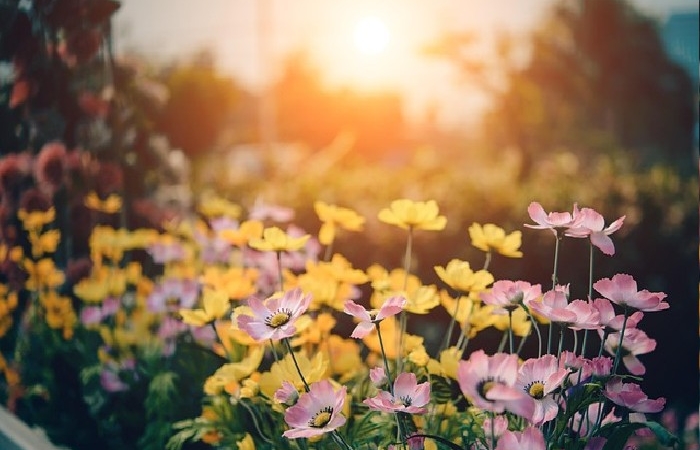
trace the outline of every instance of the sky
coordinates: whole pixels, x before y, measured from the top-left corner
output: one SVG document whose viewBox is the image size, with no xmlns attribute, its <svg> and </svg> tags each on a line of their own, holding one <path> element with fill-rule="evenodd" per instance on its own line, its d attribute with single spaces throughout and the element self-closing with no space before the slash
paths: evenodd
<svg viewBox="0 0 700 450">
<path fill-rule="evenodd" d="M 487 60 L 496 31 L 505 31 L 515 36 L 524 35 L 542 19 L 551 0 L 331 0 L 161 0 L 122 0 L 122 5 L 115 17 L 115 43 L 118 54 L 133 51 L 162 62 L 185 57 L 206 47 L 214 52 L 219 69 L 252 90 L 260 89 L 266 79 L 279 73 L 286 54 L 303 49 L 314 64 L 320 68 L 325 81 L 332 87 L 345 86 L 367 91 L 390 88 L 403 94 L 408 118 L 420 119 L 427 107 L 438 107 L 438 121 L 449 126 L 470 125 L 488 104 L 488 95 L 475 86 L 465 85 L 449 62 L 420 55 L 419 49 L 437 39 L 446 31 L 468 31 L 476 34 L 479 43 L 473 50 Z M 353 45 L 353 32 L 358 22 L 366 16 L 375 16 L 385 23 L 391 38 L 385 50 L 375 55 L 361 54 Z M 698 0 L 632 0 L 634 4 L 645 12 L 662 20 L 672 10 L 698 10 Z M 259 39 L 261 27 L 265 30 L 263 41 Z"/>
</svg>

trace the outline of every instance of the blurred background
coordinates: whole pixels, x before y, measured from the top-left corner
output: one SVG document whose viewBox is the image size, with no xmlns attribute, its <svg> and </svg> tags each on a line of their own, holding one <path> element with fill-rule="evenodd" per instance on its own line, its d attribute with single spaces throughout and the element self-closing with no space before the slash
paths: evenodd
<svg viewBox="0 0 700 450">
<path fill-rule="evenodd" d="M 99 22 L 108 44 L 94 43 L 94 30 L 82 28 L 67 36 L 66 71 L 35 66 L 31 95 L 11 86 L 4 65 L 0 74 L 6 96 L 0 112 L 0 151 L 6 154 L 40 147 L 55 138 L 119 165 L 124 171 L 125 221 L 131 226 L 160 226 L 162 219 L 189 212 L 203 196 L 215 193 L 249 209 L 258 203 L 294 208 L 294 223 L 314 235 L 320 226 L 312 204 L 317 199 L 355 209 L 369 219 L 362 235 L 341 236 L 335 247 L 359 269 L 378 262 L 389 268 L 400 267 L 405 237 L 375 219 L 378 211 L 396 198 L 435 199 L 449 222 L 444 232 L 416 235 L 414 270 L 427 283 L 440 283 L 432 268 L 459 257 L 480 268 L 484 255 L 470 246 L 467 228 L 474 222 L 498 224 L 508 232 L 522 229 L 524 259 L 495 259 L 489 268 L 497 279 L 523 279 L 546 286 L 551 280 L 553 241 L 551 233 L 525 229 L 528 203 L 538 200 L 547 211 L 570 211 L 574 202 L 601 211 L 608 223 L 626 214 L 624 227 L 613 235 L 616 256 L 595 255 L 595 279 L 629 272 L 643 289 L 667 292 L 670 311 L 646 315 L 641 325 L 658 343 L 656 352 L 641 357 L 647 368 L 644 388 L 650 397 L 664 396 L 682 417 L 698 409 L 698 3 L 694 0 L 532 0 L 527 2 L 459 0 L 340 0 L 250 1 L 124 0 L 110 3 L 109 23 Z M 588 246 L 583 240 L 564 240 L 559 272 L 560 283 L 571 283 L 572 297 L 585 298 L 588 287 Z M 447 314 L 436 313 L 423 323 L 410 323 L 415 331 L 438 340 Z M 0 59 L 31 51 L 5 38 Z M 71 23 L 55 10 L 46 17 L 68 29 Z M 484 347 L 497 342 L 500 336 L 484 336 Z M 32 109 L 18 111 L 17 102 L 30 101 Z M 26 25 L 11 28 L 21 37 Z"/>
</svg>

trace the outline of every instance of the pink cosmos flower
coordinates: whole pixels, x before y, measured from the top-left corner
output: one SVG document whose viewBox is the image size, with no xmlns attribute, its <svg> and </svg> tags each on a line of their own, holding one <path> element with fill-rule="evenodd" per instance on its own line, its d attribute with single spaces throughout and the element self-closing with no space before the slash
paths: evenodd
<svg viewBox="0 0 700 450">
<path fill-rule="evenodd" d="M 193 308 L 199 294 L 199 287 L 197 282 L 191 279 L 171 278 L 167 278 L 155 286 L 146 301 L 149 311 L 158 313 L 163 312 L 177 312 L 180 308 L 189 309 Z"/>
<path fill-rule="evenodd" d="M 282 381 L 282 387 L 277 390 L 274 395 L 274 399 L 280 403 L 288 406 L 292 406 L 296 403 L 299 398 L 299 393 L 294 385 L 288 381 Z"/>
<path fill-rule="evenodd" d="M 483 410 L 502 414 L 506 410 L 523 417 L 533 417 L 535 406 L 533 398 L 516 385 L 518 373 L 518 358 L 516 354 L 497 353 L 492 356 L 487 356 L 483 350 L 478 350 L 470 355 L 469 360 L 459 362 L 457 378 L 461 391 L 473 405 Z"/>
<path fill-rule="evenodd" d="M 506 430 L 503 435 L 499 440 L 495 450 L 510 450 L 514 449 L 525 450 L 545 450 L 546 446 L 543 434 L 538 428 L 533 427 L 529 427 L 521 432 L 517 432 Z"/>
<path fill-rule="evenodd" d="M 412 373 L 402 373 L 397 376 L 393 386 L 393 394 L 386 391 L 381 391 L 374 397 L 365 399 L 363 403 L 367 405 L 372 409 L 389 413 L 402 412 L 412 414 L 422 414 L 426 412 L 425 406 L 430 400 L 430 386 L 429 382 L 417 383 L 416 375 Z"/>
<path fill-rule="evenodd" d="M 332 384 L 326 379 L 310 385 L 309 392 L 303 393 L 295 405 L 287 409 L 284 416 L 285 421 L 291 428 L 283 433 L 284 437 L 293 439 L 300 438 L 308 438 L 321 435 L 334 430 L 345 424 L 346 418 L 341 414 L 346 395 L 346 389 L 345 385 L 336 393 L 333 389 Z"/>
<path fill-rule="evenodd" d="M 573 418 L 572 425 L 570 429 L 578 431 L 579 437 L 587 436 L 592 429 L 596 427 L 596 425 L 601 426 L 611 423 L 617 422 L 620 420 L 614 414 L 612 410 L 607 413 L 602 419 L 599 424 L 596 423 L 600 414 L 604 412 L 606 403 L 600 402 L 589 405 L 585 411 L 575 413 Z"/>
<path fill-rule="evenodd" d="M 155 263 L 162 264 L 174 261 L 179 261 L 185 259 L 186 255 L 185 249 L 182 243 L 177 241 L 167 242 L 157 242 L 147 247 L 146 250 L 151 256 Z"/>
<path fill-rule="evenodd" d="M 407 299 L 401 296 L 395 296 L 387 299 L 380 308 L 378 312 L 368 311 L 362 306 L 357 304 L 351 300 L 346 301 L 344 307 L 344 312 L 357 318 L 360 319 L 360 323 L 356 326 L 351 335 L 352 338 L 364 338 L 375 328 L 375 324 L 386 318 L 397 314 L 402 311 Z"/>
<path fill-rule="evenodd" d="M 262 198 L 258 197 L 255 201 L 249 212 L 249 220 L 258 220 L 263 221 L 270 220 L 276 222 L 290 222 L 294 217 L 294 209 L 266 203 Z"/>
<path fill-rule="evenodd" d="M 621 228 L 626 216 L 622 216 L 612 223 L 606 228 L 604 227 L 605 221 L 601 214 L 590 208 L 583 208 L 578 212 L 576 207 L 574 213 L 576 217 L 576 225 L 569 227 L 566 231 L 564 235 L 579 238 L 589 237 L 592 244 L 597 247 L 605 254 L 611 256 L 616 252 L 610 235 Z"/>
<path fill-rule="evenodd" d="M 659 398 L 655 400 L 649 399 L 638 384 L 634 383 L 624 383 L 620 378 L 615 378 L 606 384 L 603 394 L 615 404 L 627 408 L 632 411 L 642 413 L 656 413 L 661 411 L 664 407 L 666 402 L 666 398 Z"/>
<path fill-rule="evenodd" d="M 611 375 L 613 363 L 612 358 L 602 356 L 585 361 L 581 370 L 581 380 L 585 380 L 591 377 L 605 377 Z"/>
<path fill-rule="evenodd" d="M 494 310 L 494 313 L 500 313 L 509 310 L 513 310 L 521 304 L 528 304 L 542 295 L 540 284 L 533 285 L 524 281 L 499 280 L 494 283 L 490 291 L 481 293 L 481 298 L 484 303 L 498 308 Z"/>
<path fill-rule="evenodd" d="M 383 367 L 377 367 L 370 369 L 369 373 L 370 379 L 375 387 L 380 387 L 388 382 L 388 378 Z"/>
<path fill-rule="evenodd" d="M 249 298 L 248 305 L 252 310 L 254 316 L 244 315 L 238 316 L 238 326 L 245 331 L 254 339 L 258 341 L 264 341 L 270 339 L 277 340 L 293 336 L 296 331 L 294 323 L 309 307 L 311 300 L 311 295 L 304 295 L 300 287 L 284 293 L 281 298 L 271 297 L 263 301 L 255 297 Z"/>
<path fill-rule="evenodd" d="M 626 330 L 622 342 L 622 362 L 630 373 L 634 375 L 643 375 L 646 371 L 644 366 L 636 355 L 646 354 L 652 351 L 656 348 L 656 340 L 649 338 L 643 330 L 634 328 Z M 604 349 L 612 355 L 615 355 L 617 350 L 620 345 L 620 332 L 609 334 L 604 343 Z"/>
<path fill-rule="evenodd" d="M 599 328 L 599 312 L 588 302 L 581 300 L 568 301 L 565 291 L 556 288 L 545 293 L 541 301 L 532 301 L 529 305 L 533 311 L 553 322 L 556 322 L 575 330 L 584 329 L 594 329 Z"/>
<path fill-rule="evenodd" d="M 521 389 L 534 399 L 535 407 L 532 416 L 527 418 L 534 424 L 538 426 L 555 418 L 558 412 L 558 406 L 553 397 L 553 392 L 561 386 L 569 372 L 566 368 L 560 368 L 557 359 L 554 355 L 548 354 L 536 359 L 529 359 L 522 364 L 519 369 L 516 384 Z"/>
<path fill-rule="evenodd" d="M 542 206 L 537 202 L 532 202 L 528 208 L 528 213 L 535 224 L 524 224 L 524 226 L 533 229 L 551 229 L 556 236 L 557 232 L 557 229 L 566 229 L 577 226 L 580 219 L 578 219 L 570 213 L 566 212 L 554 212 L 546 213 Z M 574 205 L 574 211 L 578 210 L 577 209 L 576 205 Z"/>
<path fill-rule="evenodd" d="M 593 286 L 600 294 L 614 303 L 623 306 L 627 306 L 645 312 L 653 312 L 663 310 L 669 308 L 669 304 L 664 301 L 666 294 L 662 292 L 650 292 L 647 290 L 637 291 L 637 284 L 633 277 L 627 274 L 615 274 L 612 279 L 604 278 L 594 283 Z"/>
<path fill-rule="evenodd" d="M 485 438 L 487 442 L 492 440 L 495 441 L 499 439 L 507 430 L 509 425 L 507 416 L 502 415 L 499 415 L 491 417 L 486 417 L 483 422 L 482 428 L 484 432 Z"/>
<path fill-rule="evenodd" d="M 600 318 L 600 324 L 603 326 L 613 330 L 621 330 L 624 319 L 624 315 L 620 314 L 616 315 L 611 301 L 605 298 L 601 298 L 593 300 L 593 307 L 598 310 Z M 628 316 L 626 326 L 627 329 L 636 328 L 643 317 L 643 312 L 639 311 L 635 311 L 634 313 Z"/>
</svg>

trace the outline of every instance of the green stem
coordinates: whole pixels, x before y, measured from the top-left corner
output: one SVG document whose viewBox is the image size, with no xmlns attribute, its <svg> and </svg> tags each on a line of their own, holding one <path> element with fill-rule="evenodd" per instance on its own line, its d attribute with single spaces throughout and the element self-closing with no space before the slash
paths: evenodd
<svg viewBox="0 0 700 450">
<path fill-rule="evenodd" d="M 560 241 L 562 239 L 560 231 L 557 228 L 555 231 L 556 236 L 555 243 L 554 259 L 552 277 L 552 290 L 556 289 L 557 280 L 558 260 Z M 548 335 L 547 353 L 551 353 L 552 339 L 552 329 L 553 325 L 550 323 Z"/>
<path fill-rule="evenodd" d="M 279 280 L 280 292 L 283 292 L 284 289 L 283 284 L 284 286 L 283 277 L 282 256 L 282 252 L 278 250 L 276 253 L 277 257 L 278 273 Z"/>
<path fill-rule="evenodd" d="M 404 275 L 403 292 L 408 297 L 408 293 L 406 292 L 410 270 L 412 253 L 413 239 L 413 230 L 412 226 L 409 226 L 405 253 L 404 258 Z M 398 345 L 397 343 L 398 350 L 396 358 L 397 362 L 397 372 L 401 372 L 403 364 L 403 350 L 404 338 L 407 326 L 407 315 L 404 309 L 400 314 L 400 329 L 397 337 L 398 339 Z"/>
<path fill-rule="evenodd" d="M 512 320 L 512 310 L 508 309 L 509 321 L 509 328 L 508 332 L 509 344 L 509 349 L 510 355 L 514 353 L 513 335 Z"/>
<path fill-rule="evenodd" d="M 619 344 L 616 350 L 615 358 L 612 371 L 612 375 L 615 375 L 617 373 L 617 369 L 620 361 L 623 348 L 623 344 L 624 334 L 626 330 L 626 326 L 629 315 L 628 309 L 627 305 L 624 305 L 624 316 L 622 328 L 620 332 Z"/>
<path fill-rule="evenodd" d="M 393 378 L 390 370 L 387 356 L 384 347 L 379 324 L 377 321 L 375 325 L 377 332 L 379 342 L 386 373 L 388 381 L 392 395 L 393 395 Z"/>
<path fill-rule="evenodd" d="M 449 349 L 449 345 L 451 338 L 459 309 L 460 303 L 462 297 L 463 296 L 459 295 L 456 300 L 455 308 L 448 326 L 447 332 L 444 339 L 442 346 L 441 346 L 443 350 Z"/>
<path fill-rule="evenodd" d="M 283 340 L 286 346 L 288 351 L 291 356 L 296 369 L 305 387 L 306 392 L 309 392 L 310 388 L 300 368 L 292 348 L 288 338 L 284 338 Z"/>
</svg>

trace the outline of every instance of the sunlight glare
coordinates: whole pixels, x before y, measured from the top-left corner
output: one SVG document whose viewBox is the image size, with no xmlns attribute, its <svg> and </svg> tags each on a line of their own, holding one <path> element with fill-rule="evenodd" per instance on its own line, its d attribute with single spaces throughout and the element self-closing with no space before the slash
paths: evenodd
<svg viewBox="0 0 700 450">
<path fill-rule="evenodd" d="M 354 40 L 356 49 L 360 52 L 367 55 L 375 55 L 384 51 L 389 43 L 390 35 L 388 28 L 382 20 L 375 16 L 368 16 L 359 21 L 356 26 L 354 33 Z"/>
</svg>

